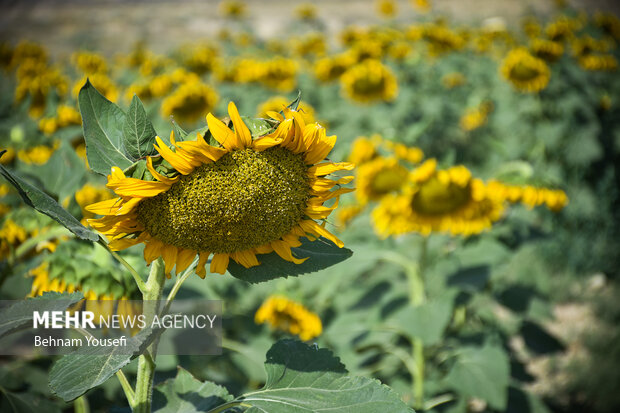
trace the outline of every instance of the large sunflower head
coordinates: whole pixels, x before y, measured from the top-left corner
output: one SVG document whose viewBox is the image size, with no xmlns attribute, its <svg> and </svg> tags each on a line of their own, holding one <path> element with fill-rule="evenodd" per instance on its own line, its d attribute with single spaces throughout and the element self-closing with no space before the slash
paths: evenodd
<svg viewBox="0 0 620 413">
<path fill-rule="evenodd" d="M 524 48 L 516 48 L 509 52 L 504 60 L 500 69 L 503 76 L 517 89 L 523 92 L 538 92 L 546 87 L 550 78 L 550 69 L 543 60 L 533 56 Z"/>
<path fill-rule="evenodd" d="M 469 170 L 463 166 L 457 166 L 438 171 L 435 159 L 430 159 L 412 172 L 409 185 L 399 194 L 385 197 L 373 212 L 373 217 L 377 232 L 384 237 L 411 232 L 417 232 L 427 235 L 433 232 L 447 232 L 453 234 L 469 235 L 478 233 L 489 227 L 500 218 L 503 210 L 503 200 L 486 189 L 485 185 L 481 180 L 473 178 Z"/>
<path fill-rule="evenodd" d="M 324 220 L 338 205 L 324 206 L 325 202 L 351 190 L 347 188 L 334 189 L 337 185 L 351 182 L 352 176 L 332 180 L 327 176 L 333 172 L 353 169 L 353 164 L 323 161 L 334 145 L 336 136 L 326 136 L 326 130 L 318 124 L 307 124 L 299 112 L 287 109 L 281 113 L 269 112 L 275 126 L 267 133 L 254 138 L 235 107 L 231 101 L 228 110 L 233 129 L 209 113 L 206 119 L 214 145 L 210 145 L 200 134 L 193 140 L 177 142 L 171 134 L 171 149 L 158 136 L 156 148 L 160 156 L 147 158 L 147 169 L 154 180 L 146 180 L 128 177 L 118 168 L 113 168 L 106 185 L 121 197 L 91 205 L 88 210 L 104 217 L 89 221 L 92 227 L 108 236 L 111 248 L 122 249 L 141 242 L 145 242 L 144 257 L 148 264 L 162 255 L 167 275 L 176 266 L 176 272 L 184 271 L 199 254 L 197 274 L 205 277 L 204 265 L 212 254 L 211 272 L 224 273 L 231 258 L 247 268 L 259 265 L 257 254 L 276 253 L 285 260 L 297 263 L 303 262 L 305 258 L 292 256 L 291 247 L 300 246 L 299 237 L 325 237 L 341 247 L 343 243 L 314 220 Z"/>
</svg>

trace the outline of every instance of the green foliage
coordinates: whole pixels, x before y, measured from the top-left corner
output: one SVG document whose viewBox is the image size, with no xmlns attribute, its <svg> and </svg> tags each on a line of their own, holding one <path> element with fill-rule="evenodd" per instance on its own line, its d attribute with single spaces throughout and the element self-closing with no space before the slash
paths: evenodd
<svg viewBox="0 0 620 413">
<path fill-rule="evenodd" d="M 0 338 L 12 333 L 31 322 L 33 318 L 33 311 L 62 311 L 81 300 L 83 296 L 82 292 L 77 292 L 69 294 L 65 293 L 47 292 L 40 296 L 22 301 L 2 310 L 0 314 Z"/>
<path fill-rule="evenodd" d="M 13 173 L 0 164 L 0 172 L 18 191 L 23 200 L 27 205 L 48 216 L 67 228 L 79 238 L 92 241 L 97 241 L 99 236 L 85 227 L 73 216 L 60 206 L 57 202 L 44 192 Z"/>
<path fill-rule="evenodd" d="M 291 248 L 293 255 L 299 258 L 309 258 L 301 264 L 296 264 L 285 260 L 280 257 L 274 252 L 269 254 L 259 255 L 261 264 L 259 267 L 246 268 L 235 262 L 229 262 L 228 272 L 233 276 L 250 283 L 258 283 L 282 277 L 297 276 L 313 272 L 319 271 L 341 262 L 349 258 L 354 253 L 346 248 L 340 248 L 327 239 L 321 238 L 315 241 L 311 241 L 301 238 L 302 246 Z"/>
<path fill-rule="evenodd" d="M 122 144 L 127 154 L 133 159 L 139 159 L 157 153 L 153 145 L 157 134 L 151 122 L 148 118 L 142 102 L 135 94 L 131 102 L 123 127 L 123 137 Z"/>
<path fill-rule="evenodd" d="M 126 151 L 125 147 L 132 148 L 134 152 L 139 150 L 135 141 L 124 144 L 124 128 L 127 123 L 126 114 L 116 105 L 105 98 L 87 81 L 80 91 L 78 99 L 83 121 L 83 127 L 89 165 L 92 170 L 103 175 L 109 174 L 112 167 L 115 166 L 124 169 L 130 166 L 134 160 Z M 127 135 L 127 139 L 131 139 L 131 135 Z"/>
<path fill-rule="evenodd" d="M 136 335 L 126 339 L 127 345 L 109 348 L 105 346 L 82 346 L 77 350 L 61 358 L 55 362 L 50 372 L 49 385 L 53 392 L 66 401 L 75 399 L 90 389 L 103 383 L 137 356 L 142 354 L 158 335 L 160 333 L 148 328 L 141 331 Z"/>
</svg>

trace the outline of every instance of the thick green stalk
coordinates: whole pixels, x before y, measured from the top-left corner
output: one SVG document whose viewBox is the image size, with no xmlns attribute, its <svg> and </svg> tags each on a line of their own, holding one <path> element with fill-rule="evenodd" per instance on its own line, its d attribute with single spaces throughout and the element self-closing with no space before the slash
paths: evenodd
<svg viewBox="0 0 620 413">
<path fill-rule="evenodd" d="M 425 291 L 424 274 L 427 258 L 428 237 L 423 237 L 422 239 L 418 266 L 407 271 L 410 284 L 410 301 L 413 306 L 418 306 L 423 305 L 426 299 Z M 425 369 L 424 346 L 422 340 L 415 338 L 412 341 L 412 355 L 414 362 L 413 386 L 412 388 L 414 399 L 414 405 L 417 410 L 423 410 L 424 406 L 424 383 Z"/>
<path fill-rule="evenodd" d="M 77 413 L 90 413 L 90 410 L 89 405 L 87 399 L 85 395 L 82 395 L 74 401 L 74 412 Z"/>
<path fill-rule="evenodd" d="M 135 391 L 133 411 L 137 413 L 151 413 L 151 405 L 153 381 L 155 369 L 154 354 L 150 353 L 155 350 L 156 343 L 148 347 L 147 353 L 139 356 L 136 387 Z M 162 259 L 158 258 L 152 264 L 149 276 L 147 280 L 143 294 L 144 307 L 143 311 L 147 325 L 150 325 L 158 309 L 153 304 L 162 297 L 163 289 L 165 281 L 164 264 Z"/>
</svg>

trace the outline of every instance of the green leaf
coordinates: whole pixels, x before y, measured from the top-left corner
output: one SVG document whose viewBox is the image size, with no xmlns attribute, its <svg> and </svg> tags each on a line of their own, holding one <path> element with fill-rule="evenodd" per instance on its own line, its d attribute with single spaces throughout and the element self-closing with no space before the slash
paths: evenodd
<svg viewBox="0 0 620 413">
<path fill-rule="evenodd" d="M 82 239 L 96 242 L 100 238 L 97 234 L 84 227 L 80 222 L 48 195 L 42 191 L 11 172 L 0 164 L 0 173 L 15 187 L 26 204 L 34 208 L 38 211 L 50 217 L 68 229 L 78 237 Z M 4 153 L 3 151 L 0 156 Z"/>
<path fill-rule="evenodd" d="M 148 118 L 144 107 L 137 95 L 134 95 L 131 102 L 123 127 L 123 146 L 127 154 L 135 160 L 151 155 L 155 152 L 154 143 L 156 143 L 155 138 L 157 134 L 151 122 Z"/>
<path fill-rule="evenodd" d="M 504 349 L 498 346 L 486 343 L 483 347 L 464 347 L 459 350 L 456 362 L 446 377 L 446 381 L 458 392 L 467 396 L 480 398 L 488 402 L 491 407 L 502 411 L 506 408 L 510 375 L 509 359 Z"/>
<path fill-rule="evenodd" d="M 295 257 L 302 258 L 308 257 L 308 259 L 301 264 L 296 264 L 285 260 L 280 257 L 274 252 L 262 255 L 258 255 L 258 259 L 261 264 L 255 267 L 247 268 L 231 260 L 228 267 L 229 274 L 237 278 L 252 283 L 258 283 L 281 277 L 296 276 L 307 273 L 315 272 L 329 267 L 345 260 L 351 256 L 353 252 L 346 248 L 340 248 L 330 241 L 323 238 L 314 241 L 310 241 L 303 238 L 301 247 L 291 248 L 292 253 Z"/>
<path fill-rule="evenodd" d="M 0 388 L 0 395 L 4 396 L 0 398 L 0 411 L 4 413 L 44 413 L 61 412 L 61 409 L 52 402 L 32 393 L 19 393 L 11 392 L 1 387 Z"/>
<path fill-rule="evenodd" d="M 408 305 L 394 314 L 387 323 L 397 329 L 403 332 L 410 338 L 420 338 L 425 345 L 432 345 L 437 343 L 441 340 L 443 333 L 449 322 L 452 314 L 453 302 L 453 296 L 449 294 L 444 297 L 430 300 L 419 306 Z"/>
<path fill-rule="evenodd" d="M 267 381 L 263 389 L 242 396 L 234 401 L 253 406 L 247 411 L 278 413 L 331 411 L 342 413 L 384 413 L 413 412 L 410 408 L 404 404 L 393 390 L 376 380 L 362 377 L 348 377 L 343 365 L 329 350 L 307 345 L 295 340 L 280 340 L 268 351 L 266 365 Z"/>
<path fill-rule="evenodd" d="M 69 294 L 54 292 L 46 292 L 40 296 L 23 300 L 16 303 L 4 309 L 0 313 L 0 338 L 12 333 L 31 322 L 33 318 L 33 311 L 62 311 L 81 300 L 83 296 L 82 292 L 77 292 Z"/>
<path fill-rule="evenodd" d="M 159 384 L 154 388 L 153 401 L 153 412 L 166 413 L 186 413 L 205 412 L 232 400 L 233 396 L 228 393 L 226 389 L 211 382 L 201 382 L 193 377 L 189 372 L 179 367 L 175 378 L 169 379 Z"/>
<path fill-rule="evenodd" d="M 64 143 L 53 154 L 45 164 L 40 166 L 30 165 L 24 165 L 20 170 L 37 177 L 41 182 L 46 190 L 53 194 L 57 195 L 59 199 L 65 199 L 74 194 L 79 187 L 86 172 L 83 162 L 68 143 Z"/>
<path fill-rule="evenodd" d="M 143 353 L 159 333 L 148 328 L 143 330 L 134 337 L 127 337 L 127 346 L 121 347 L 85 346 L 59 359 L 53 366 L 50 372 L 49 386 L 52 391 L 66 401 L 73 400 L 92 388 L 104 382 L 127 364 L 136 356 Z"/>
<path fill-rule="evenodd" d="M 122 169 L 129 167 L 134 161 L 124 152 L 123 143 L 123 126 L 125 122 L 126 116 L 118 106 L 108 100 L 97 91 L 88 80 L 80 91 L 78 97 L 79 106 L 83 122 L 83 130 L 86 143 L 88 163 L 92 170 L 103 175 L 109 174 L 112 167 L 116 166 Z"/>
<path fill-rule="evenodd" d="M 288 105 L 287 108 L 296 111 L 301 101 L 301 90 L 298 90 L 298 94 L 295 100 Z M 283 114 L 283 110 L 279 113 Z"/>
<path fill-rule="evenodd" d="M 264 119 L 259 119 L 242 116 L 242 119 L 250 131 L 253 138 L 257 138 L 266 135 L 274 130 L 274 125 Z"/>
</svg>

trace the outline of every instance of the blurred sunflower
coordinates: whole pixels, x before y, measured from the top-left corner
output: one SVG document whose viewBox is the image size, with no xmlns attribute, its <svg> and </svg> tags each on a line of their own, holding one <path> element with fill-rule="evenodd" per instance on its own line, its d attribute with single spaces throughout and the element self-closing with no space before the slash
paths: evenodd
<svg viewBox="0 0 620 413">
<path fill-rule="evenodd" d="M 275 96 L 260 104 L 257 109 L 257 118 L 267 118 L 269 112 L 279 112 L 284 110 L 290 102 L 290 100 L 283 96 Z M 316 122 L 314 117 L 315 111 L 313 107 L 304 101 L 300 101 L 298 106 L 298 110 L 306 124 Z"/>
<path fill-rule="evenodd" d="M 73 96 L 77 97 L 81 89 L 86 82 L 87 78 L 94 87 L 104 96 L 109 100 L 113 102 L 116 102 L 119 96 L 119 91 L 117 86 L 112 79 L 109 78 L 106 74 L 100 73 L 94 73 L 80 79 L 74 83 L 73 92 Z"/>
<path fill-rule="evenodd" d="M 188 82 L 181 85 L 170 95 L 163 100 L 161 106 L 161 114 L 166 117 L 173 116 L 180 122 L 194 122 L 214 108 L 218 100 L 218 96 L 214 89 L 209 86 L 198 81 L 193 82 Z"/>
<path fill-rule="evenodd" d="M 504 209 L 502 199 L 486 189 L 485 185 L 480 179 L 474 178 L 465 166 L 457 166 L 437 171 L 435 159 L 430 159 L 412 172 L 409 183 L 399 195 L 386 195 L 372 214 L 376 230 L 380 236 L 387 237 L 412 232 L 416 232 L 427 235 L 433 232 L 447 232 L 453 234 L 471 235 L 482 232 L 500 218 Z"/>
<path fill-rule="evenodd" d="M 550 63 L 557 61 L 564 53 L 564 46 L 560 43 L 545 39 L 536 38 L 531 41 L 530 48 L 531 54 L 536 57 Z"/>
<path fill-rule="evenodd" d="M 301 304 L 282 296 L 270 296 L 259 308 L 255 314 L 255 322 L 258 324 L 268 323 L 274 329 L 281 330 L 297 336 L 303 341 L 307 341 L 319 336 L 322 332 L 322 324 L 318 315 L 310 311 Z"/>
<path fill-rule="evenodd" d="M 239 19 L 245 16 L 247 7 L 245 3 L 241 1 L 235 0 L 225 0 L 220 3 L 219 8 L 220 13 L 224 16 L 230 18 L 235 19 Z"/>
<path fill-rule="evenodd" d="M 493 110 L 493 105 L 490 101 L 486 101 L 475 107 L 467 110 L 463 115 L 460 120 L 460 127 L 465 131 L 469 132 L 477 129 L 483 126 L 487 123 L 489 113 Z"/>
<path fill-rule="evenodd" d="M 318 60 L 315 64 L 314 68 L 314 72 L 317 79 L 323 82 L 330 82 L 339 79 L 341 75 L 347 71 L 355 62 L 355 58 L 349 53 L 342 53 L 337 55 L 323 58 Z"/>
<path fill-rule="evenodd" d="M 378 157 L 371 161 L 363 164 L 358 167 L 357 176 L 357 187 L 356 196 L 360 204 L 364 205 L 371 201 L 380 199 L 390 193 L 400 190 L 406 181 L 409 172 L 406 168 L 399 164 L 397 158 L 390 158 Z"/>
<path fill-rule="evenodd" d="M 353 189 L 343 188 L 331 191 L 336 185 L 351 182 L 352 176 L 333 180 L 325 177 L 333 172 L 353 169 L 353 164 L 321 162 L 333 147 L 337 137 L 327 137 L 324 128 L 317 124 L 306 124 L 299 112 L 285 109 L 285 116 L 269 112 L 279 123 L 275 131 L 254 140 L 231 101 L 227 109 L 235 131 L 209 113 L 206 117 L 211 135 L 222 146 L 210 146 L 199 134 L 196 141 L 176 142 L 171 134 L 172 150 L 158 137 L 156 147 L 162 158 L 174 168 L 174 175 L 166 176 L 155 170 L 152 157 L 147 158 L 147 168 L 157 181 L 147 181 L 126 177 L 118 167 L 113 168 L 107 184 L 120 198 L 102 202 L 87 207 L 88 211 L 105 217 L 88 221 L 91 226 L 109 237 L 112 249 L 123 249 L 141 242 L 145 242 L 144 257 L 148 264 L 162 255 L 167 275 L 176 266 L 177 273 L 186 269 L 198 253 L 197 275 L 206 276 L 205 264 L 212 253 L 211 272 L 225 273 L 230 258 L 248 268 L 260 264 L 256 256 L 274 251 L 285 260 L 301 264 L 305 259 L 292 256 L 291 247 L 300 246 L 299 237 L 325 237 L 341 247 L 343 243 L 314 220 L 323 220 L 337 207 L 337 196 Z M 336 197 L 334 205 L 326 208 L 322 203 Z"/>
<path fill-rule="evenodd" d="M 19 160 L 27 164 L 42 165 L 46 163 L 58 147 L 59 143 L 56 141 L 52 147 L 44 145 L 40 145 L 25 149 L 20 150 L 16 153 Z"/>
<path fill-rule="evenodd" d="M 466 83 L 466 77 L 462 73 L 458 72 L 452 72 L 445 75 L 441 78 L 441 82 L 443 86 L 447 89 L 452 89 L 461 86 Z"/>
<path fill-rule="evenodd" d="M 578 61 L 579 64 L 583 69 L 591 71 L 615 71 L 618 67 L 618 61 L 613 55 L 609 54 L 589 54 L 579 58 Z"/>
<path fill-rule="evenodd" d="M 538 92 L 546 87 L 550 78 L 550 69 L 543 60 L 533 56 L 524 48 L 518 48 L 510 51 L 503 61 L 500 70 L 503 76 L 517 89 L 523 92 Z"/>
<path fill-rule="evenodd" d="M 316 7 L 311 3 L 303 3 L 296 7 L 295 12 L 296 17 L 301 20 L 307 21 L 311 21 L 317 19 L 317 11 Z"/>
<path fill-rule="evenodd" d="M 350 98 L 355 101 L 363 103 L 370 103 L 378 100 L 391 101 L 398 95 L 398 86 L 396 78 L 390 69 L 377 60 L 366 60 L 352 67 L 343 74 L 340 79 L 345 94 Z"/>
<path fill-rule="evenodd" d="M 377 0 L 377 10 L 380 16 L 387 18 L 391 18 L 395 16 L 397 12 L 397 6 L 394 0 Z"/>
<path fill-rule="evenodd" d="M 281 57 L 275 57 L 277 58 L 260 63 L 260 74 L 259 81 L 268 87 L 285 92 L 292 90 L 296 86 L 297 82 L 296 78 L 298 69 L 298 65 L 294 60 Z"/>
<path fill-rule="evenodd" d="M 72 56 L 72 61 L 76 68 L 81 72 L 86 75 L 91 75 L 96 73 L 100 73 L 105 74 L 107 71 L 107 64 L 105 58 L 99 54 L 84 51 L 74 52 Z"/>
</svg>

